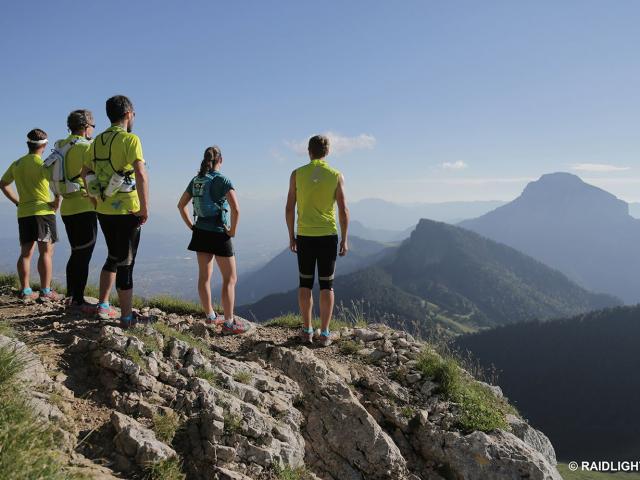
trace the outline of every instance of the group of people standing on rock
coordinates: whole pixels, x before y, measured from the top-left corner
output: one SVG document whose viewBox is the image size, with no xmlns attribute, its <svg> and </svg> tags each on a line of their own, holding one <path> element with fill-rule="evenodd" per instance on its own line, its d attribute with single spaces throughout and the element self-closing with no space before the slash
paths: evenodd
<svg viewBox="0 0 640 480">
<path fill-rule="evenodd" d="M 74 110 L 67 117 L 68 137 L 56 142 L 50 154 L 43 158 L 49 142 L 45 131 L 33 128 L 27 135 L 28 154 L 11 163 L 0 181 L 0 189 L 17 208 L 20 248 L 17 269 L 20 286 L 19 297 L 26 300 L 64 301 L 68 309 L 106 320 L 120 319 L 120 325 L 126 328 L 148 320 L 132 309 L 134 267 L 141 231 L 149 216 L 149 187 L 140 138 L 132 132 L 136 113 L 132 103 L 126 96 L 118 95 L 106 100 L 106 113 L 112 125 L 94 138 L 95 120 L 90 110 Z M 329 327 L 334 305 L 333 281 L 337 256 L 347 254 L 349 214 L 345 197 L 343 176 L 328 164 L 329 139 L 318 134 L 310 139 L 308 147 L 310 162 L 291 173 L 286 208 L 286 223 L 288 228 L 290 250 L 297 254 L 299 270 L 298 299 L 303 322 L 300 338 L 307 343 L 316 342 L 325 346 L 333 342 Z M 238 228 L 240 209 L 233 183 L 221 171 L 223 156 L 218 145 L 206 148 L 198 173 L 190 182 L 178 202 L 180 215 L 192 234 L 188 249 L 196 252 L 199 270 L 198 291 L 207 324 L 220 328 L 224 334 L 242 334 L 250 328 L 250 324 L 234 315 L 236 266 L 232 240 Z M 55 214 L 59 208 L 71 249 L 66 268 L 67 298 L 51 289 L 54 245 L 58 239 Z M 100 275 L 98 305 L 87 303 L 84 297 L 91 260 L 97 237 L 99 223 L 107 246 L 107 257 Z M 211 298 L 211 278 L 214 259 L 222 275 L 221 298 L 225 316 L 220 316 L 214 311 Z M 317 265 L 320 290 L 320 332 L 312 327 L 313 298 L 312 294 Z M 40 292 L 33 291 L 30 285 L 31 258 L 37 245 Z M 109 303 L 114 283 L 118 294 L 120 313 Z M 339 243 L 335 212 L 336 203 L 342 237 Z M 193 203 L 193 220 L 189 213 L 189 203 Z M 11 187 L 12 182 L 16 185 L 17 195 Z"/>
</svg>

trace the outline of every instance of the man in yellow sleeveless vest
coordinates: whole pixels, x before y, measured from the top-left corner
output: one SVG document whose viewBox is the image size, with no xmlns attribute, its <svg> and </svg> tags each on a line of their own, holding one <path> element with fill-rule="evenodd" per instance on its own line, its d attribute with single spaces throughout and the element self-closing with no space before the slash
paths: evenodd
<svg viewBox="0 0 640 480">
<path fill-rule="evenodd" d="M 292 171 L 286 207 L 286 221 L 289 233 L 291 251 L 297 254 L 299 271 L 299 282 L 298 299 L 303 321 L 301 336 L 303 341 L 309 343 L 313 342 L 312 314 L 313 302 L 312 292 L 317 264 L 320 292 L 320 308 L 321 332 L 317 340 L 323 347 L 333 343 L 329 327 L 334 305 L 333 281 L 335 273 L 335 264 L 338 253 L 338 234 L 335 216 L 335 206 L 337 202 L 341 235 L 339 255 L 344 256 L 348 251 L 348 235 L 349 213 L 346 201 L 343 176 L 339 171 L 329 166 L 325 159 L 329 152 L 329 138 L 318 135 L 310 138 L 308 148 L 310 163 Z M 297 234 L 294 231 L 296 203 L 297 205 Z"/>
</svg>

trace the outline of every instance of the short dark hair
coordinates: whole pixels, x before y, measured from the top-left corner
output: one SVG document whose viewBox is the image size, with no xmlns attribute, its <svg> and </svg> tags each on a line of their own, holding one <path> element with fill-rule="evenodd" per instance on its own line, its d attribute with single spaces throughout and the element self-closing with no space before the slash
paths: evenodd
<svg viewBox="0 0 640 480">
<path fill-rule="evenodd" d="M 27 137 L 28 139 L 27 144 L 30 154 L 36 151 L 42 147 L 42 144 L 34 143 L 29 142 L 31 141 L 36 142 L 47 139 L 48 137 L 47 133 L 41 129 L 35 128 L 28 132 Z"/>
<path fill-rule="evenodd" d="M 80 109 L 72 111 L 68 116 L 67 121 L 67 126 L 70 131 L 73 132 L 80 130 L 94 124 L 94 118 L 92 112 L 88 110 Z"/>
<path fill-rule="evenodd" d="M 328 137 L 323 135 L 315 135 L 309 139 L 308 148 L 309 153 L 312 159 L 317 159 L 326 157 L 328 155 L 329 151 L 330 142 Z"/>
<path fill-rule="evenodd" d="M 114 123 L 120 120 L 125 117 L 126 113 L 134 111 L 133 105 L 131 101 L 128 97 L 121 95 L 117 95 L 110 98 L 106 101 L 106 113 L 110 121 Z"/>
</svg>

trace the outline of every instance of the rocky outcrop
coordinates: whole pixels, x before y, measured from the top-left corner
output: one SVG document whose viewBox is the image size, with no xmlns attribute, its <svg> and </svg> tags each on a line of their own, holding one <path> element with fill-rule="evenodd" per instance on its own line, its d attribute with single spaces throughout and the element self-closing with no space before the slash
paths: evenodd
<svg viewBox="0 0 640 480">
<path fill-rule="evenodd" d="M 343 480 L 513 479 L 518 478 L 559 480 L 553 448 L 547 438 L 516 415 L 508 416 L 505 430 L 461 432 L 456 424 L 457 406 L 442 396 L 437 382 L 418 368 L 418 359 L 424 345 L 409 335 L 380 325 L 341 330 L 336 345 L 326 349 L 300 346 L 294 341 L 295 332 L 284 328 L 255 326 L 254 333 L 241 337 L 221 338 L 192 318 L 166 315 L 158 311 L 159 323 L 126 331 L 109 324 L 76 329 L 65 338 L 64 353 L 98 387 L 100 407 L 110 412 L 100 429 L 101 455 L 105 456 L 113 469 L 126 477 L 143 475 L 150 466 L 175 461 L 189 479 L 273 479 L 284 469 L 306 479 Z M 40 364 L 28 376 L 52 382 Z M 498 388 L 486 386 L 495 396 L 503 395 Z"/>
</svg>

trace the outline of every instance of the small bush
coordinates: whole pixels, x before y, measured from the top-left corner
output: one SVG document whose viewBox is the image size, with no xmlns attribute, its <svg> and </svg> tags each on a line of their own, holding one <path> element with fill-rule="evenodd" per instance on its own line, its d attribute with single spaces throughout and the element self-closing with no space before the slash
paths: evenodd
<svg viewBox="0 0 640 480">
<path fill-rule="evenodd" d="M 237 382 L 245 384 L 249 384 L 253 378 L 253 374 L 249 371 L 245 370 L 239 370 L 241 371 L 236 371 L 233 375 L 233 379 Z"/>
<path fill-rule="evenodd" d="M 312 478 L 307 468 L 303 466 L 301 467 L 292 467 L 289 465 L 282 465 L 278 464 L 273 467 L 273 471 L 276 476 L 277 480 L 306 480 Z"/>
<path fill-rule="evenodd" d="M 407 406 L 406 406 L 402 408 L 400 412 L 403 417 L 407 419 L 412 419 L 415 415 L 415 409 L 411 407 Z"/>
<path fill-rule="evenodd" d="M 439 384 L 439 392 L 451 401 L 457 404 L 459 409 L 456 419 L 456 426 L 466 433 L 477 430 L 488 432 L 497 429 L 509 429 L 505 417 L 506 413 L 516 413 L 514 408 L 503 399 L 496 397 L 490 389 L 468 376 L 458 365 L 455 359 L 450 357 L 444 357 L 429 349 L 425 349 L 418 358 L 417 368 L 426 376 L 430 377 Z"/>
<path fill-rule="evenodd" d="M 154 352 L 161 353 L 161 349 L 157 339 L 155 335 L 151 335 L 147 333 L 147 327 L 141 327 L 137 326 L 126 331 L 126 335 L 135 337 L 143 342 L 147 352 Z"/>
<path fill-rule="evenodd" d="M 361 345 L 358 342 L 351 340 L 340 341 L 339 348 L 342 353 L 346 355 L 351 355 L 355 354 L 362 349 Z"/>
<path fill-rule="evenodd" d="M 147 477 L 148 480 L 183 480 L 187 477 L 182 471 L 182 463 L 177 457 L 170 458 L 149 465 L 146 469 Z"/>
<path fill-rule="evenodd" d="M 134 347 L 131 346 L 126 349 L 125 355 L 133 362 L 140 367 L 141 370 L 144 370 L 146 367 L 145 363 L 139 351 Z"/>
<path fill-rule="evenodd" d="M 222 379 L 219 373 L 209 370 L 208 370 L 203 367 L 201 367 L 195 371 L 195 376 L 203 379 L 208 381 L 211 385 L 216 386 L 220 386 L 222 383 Z"/>
<path fill-rule="evenodd" d="M 180 425 L 179 415 L 172 411 L 168 411 L 165 413 L 160 413 L 153 416 L 153 429 L 156 434 L 157 438 L 166 443 L 171 443 Z"/>
<path fill-rule="evenodd" d="M 241 415 L 234 413 L 230 412 L 224 416 L 224 430 L 227 435 L 231 435 L 237 433 L 241 431 L 242 423 L 242 419 Z"/>
</svg>

